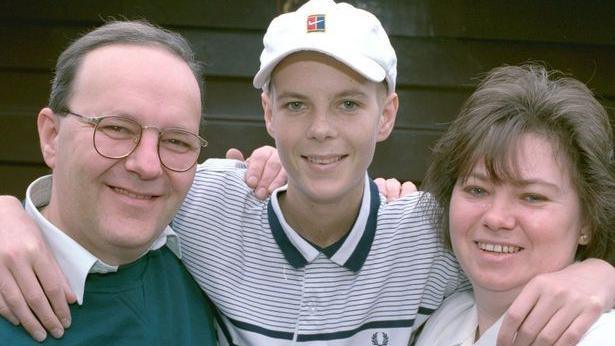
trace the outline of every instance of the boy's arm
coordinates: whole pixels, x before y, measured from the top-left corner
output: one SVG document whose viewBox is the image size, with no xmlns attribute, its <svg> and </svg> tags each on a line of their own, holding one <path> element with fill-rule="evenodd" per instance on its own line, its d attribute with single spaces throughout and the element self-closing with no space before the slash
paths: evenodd
<svg viewBox="0 0 615 346">
<path fill-rule="evenodd" d="M 63 333 L 63 328 L 70 326 L 70 313 L 67 301 L 72 302 L 76 300 L 37 226 L 26 213 L 18 199 L 11 196 L 0 196 L 0 236 L 2 248 L 0 252 L 0 315 L 16 325 L 20 323 L 35 340 L 40 341 L 46 338 L 45 329 L 49 330 L 55 337 L 61 337 Z"/>
<path fill-rule="evenodd" d="M 529 282 L 508 310 L 498 336 L 498 345 L 576 345 L 585 333 L 603 312 L 610 310 L 615 304 L 615 268 L 605 261 L 594 259 L 589 259 L 571 265 L 561 271 L 539 275 Z"/>
<path fill-rule="evenodd" d="M 382 178 L 375 178 L 374 181 L 378 188 L 379 192 L 385 196 L 388 203 L 398 199 L 417 191 L 417 187 L 411 181 L 407 181 L 402 184 L 397 179 L 393 178 L 386 179 Z"/>
<path fill-rule="evenodd" d="M 245 160 L 248 167 L 246 174 L 246 182 L 254 191 L 256 197 L 262 200 L 266 199 L 275 189 L 285 184 L 287 180 L 286 172 L 282 166 L 276 148 L 269 146 L 263 146 L 253 151 L 250 157 Z M 244 156 L 238 149 L 232 148 L 226 152 L 226 158 L 244 161 Z"/>
</svg>

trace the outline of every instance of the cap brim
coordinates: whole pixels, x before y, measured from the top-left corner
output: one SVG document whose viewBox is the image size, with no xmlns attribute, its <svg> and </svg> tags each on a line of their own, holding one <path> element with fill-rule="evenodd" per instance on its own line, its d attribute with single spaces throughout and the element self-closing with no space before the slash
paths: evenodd
<svg viewBox="0 0 615 346">
<path fill-rule="evenodd" d="M 267 65 L 261 67 L 253 79 L 253 86 L 258 89 L 263 88 L 270 80 L 271 73 L 281 61 L 290 55 L 298 52 L 307 51 L 317 52 L 331 57 L 346 65 L 367 79 L 374 82 L 380 82 L 385 80 L 386 73 L 380 65 L 372 60 L 361 55 L 353 55 L 345 53 L 340 49 L 330 48 L 326 49 L 315 47 L 301 46 L 290 49 L 284 51 L 284 53 L 277 56 L 273 59 L 269 61 Z"/>
</svg>

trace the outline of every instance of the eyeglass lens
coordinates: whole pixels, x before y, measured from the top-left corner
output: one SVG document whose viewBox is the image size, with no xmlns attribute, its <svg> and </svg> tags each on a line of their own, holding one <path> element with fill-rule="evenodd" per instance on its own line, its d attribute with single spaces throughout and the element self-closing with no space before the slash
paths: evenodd
<svg viewBox="0 0 615 346">
<path fill-rule="evenodd" d="M 96 127 L 94 138 L 94 144 L 97 151 L 103 156 L 110 158 L 121 158 L 127 156 L 135 149 L 139 142 L 142 132 L 142 128 L 140 124 L 130 119 L 112 116 L 103 118 Z M 158 154 L 162 164 L 169 169 L 179 171 L 184 171 L 192 167 L 197 161 L 200 150 L 200 142 L 197 136 L 189 132 L 178 129 L 171 129 L 162 131 L 159 137 L 158 150 Z"/>
</svg>

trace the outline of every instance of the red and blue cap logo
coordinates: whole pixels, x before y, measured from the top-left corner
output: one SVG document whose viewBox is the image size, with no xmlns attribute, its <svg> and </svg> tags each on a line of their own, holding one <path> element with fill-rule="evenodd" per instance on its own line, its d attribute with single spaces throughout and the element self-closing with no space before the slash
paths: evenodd
<svg viewBox="0 0 615 346">
<path fill-rule="evenodd" d="M 317 14 L 313 15 L 309 15 L 307 18 L 307 32 L 324 32 L 325 30 L 325 15 L 323 14 Z"/>
</svg>

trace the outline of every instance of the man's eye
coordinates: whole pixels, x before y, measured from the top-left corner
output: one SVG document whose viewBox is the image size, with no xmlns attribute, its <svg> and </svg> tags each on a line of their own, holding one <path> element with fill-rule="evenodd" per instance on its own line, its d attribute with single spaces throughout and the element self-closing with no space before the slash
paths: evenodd
<svg viewBox="0 0 615 346">
<path fill-rule="evenodd" d="M 122 126 L 109 124 L 98 128 L 98 131 L 103 133 L 113 138 L 130 138 L 135 136 L 136 134 L 134 130 L 130 128 Z"/>
</svg>

